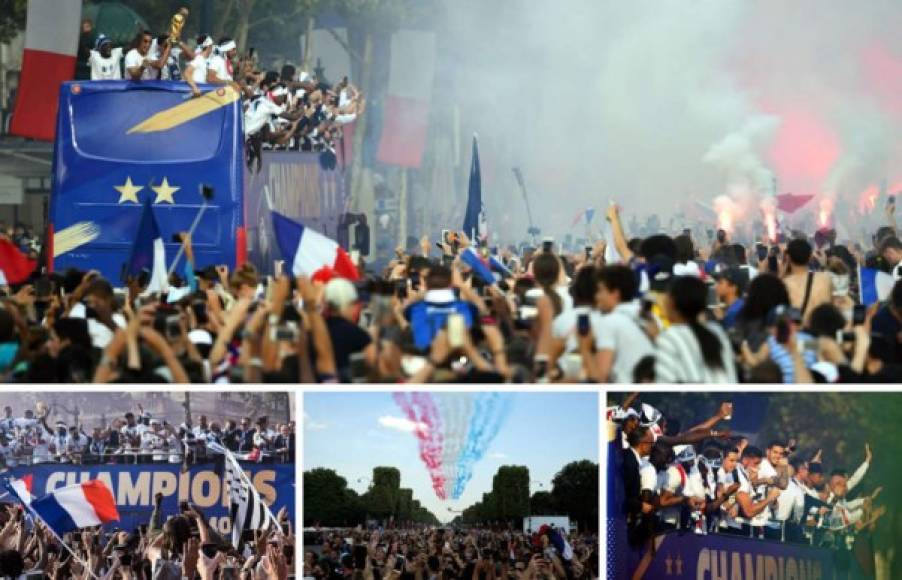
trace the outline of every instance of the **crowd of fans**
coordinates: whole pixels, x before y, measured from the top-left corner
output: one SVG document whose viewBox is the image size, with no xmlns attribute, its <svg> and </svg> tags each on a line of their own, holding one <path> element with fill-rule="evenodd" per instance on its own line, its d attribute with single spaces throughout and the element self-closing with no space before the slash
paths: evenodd
<svg viewBox="0 0 902 580">
<path fill-rule="evenodd" d="M 106 424 L 89 427 L 84 424 L 68 424 L 63 420 L 49 421 L 51 409 L 43 405 L 36 411 L 28 409 L 19 417 L 15 417 L 12 408 L 7 405 L 0 420 L 0 466 L 7 468 L 49 463 L 82 464 L 117 463 L 121 464 L 158 463 L 195 464 L 211 459 L 212 452 L 208 453 L 207 443 L 216 443 L 232 451 L 239 460 L 264 463 L 294 463 L 296 455 L 294 421 L 271 426 L 267 417 L 263 416 L 253 421 L 248 416 L 239 420 L 228 419 L 223 421 L 209 420 L 206 415 L 199 415 L 195 421 L 187 421 L 177 425 L 156 418 L 140 407 L 137 413 L 130 411 Z"/>
<path fill-rule="evenodd" d="M 610 250 L 604 240 L 582 250 L 560 253 L 550 239 L 537 248 L 476 248 L 464 234 L 445 232 L 437 250 L 426 236 L 415 250 L 398 249 L 396 258 L 378 273 L 359 262 L 363 280 L 263 277 L 247 264 L 232 272 L 222 266 L 194 270 L 190 236 L 180 235 L 189 260 L 182 276 L 174 275 L 166 297 L 144 293 L 147 276 L 128 280 L 124 289 L 92 272 L 68 271 L 41 277 L 9 290 L 0 310 L 0 372 L 12 381 L 67 382 L 368 382 L 607 382 L 724 383 L 899 382 L 902 377 L 902 285 L 898 277 L 902 245 L 894 228 L 882 227 L 873 238 L 874 248 L 858 250 L 815 234 L 809 240 L 799 233 L 773 243 L 738 244 L 721 230 L 708 248 L 685 233 L 627 239 L 616 206 L 607 210 L 613 233 Z M 872 266 L 896 273 L 895 284 L 885 301 L 860 306 L 859 266 Z"/>
<path fill-rule="evenodd" d="M 150 522 L 132 531 L 89 529 L 63 536 L 68 549 L 40 522 L 34 523 L 19 507 L 9 506 L 0 511 L 0 578 L 32 578 L 124 580 L 160 579 L 165 580 L 196 579 L 287 580 L 295 568 L 295 539 L 286 509 L 278 513 L 279 527 L 272 526 L 267 530 L 246 533 L 237 549 L 209 525 L 200 508 L 185 504 L 181 513 L 164 517 L 159 495 Z"/>
<path fill-rule="evenodd" d="M 877 487 L 868 494 L 860 493 L 860 485 L 873 461 L 869 446 L 865 446 L 865 459 L 853 473 L 839 466 L 828 469 L 821 460 L 821 450 L 806 452 L 798 448 L 794 439 L 772 439 L 762 447 L 754 445 L 745 437 L 731 436 L 729 430 L 716 431 L 717 424 L 732 418 L 732 403 L 723 403 L 716 414 L 702 423 L 686 430 L 647 403 L 632 407 L 634 394 L 623 405 L 609 408 L 609 417 L 618 425 L 622 443 L 622 455 L 611 460 L 621 461 L 629 544 L 647 550 L 638 572 L 644 570 L 653 557 L 653 536 L 672 530 L 703 534 L 723 534 L 829 547 L 845 555 L 846 564 L 856 535 L 871 530 L 887 508 L 874 503 L 883 488 Z"/>
<path fill-rule="evenodd" d="M 261 150 L 269 148 L 319 152 L 322 164 L 330 170 L 336 167 L 343 126 L 356 120 L 366 109 L 366 99 L 345 77 L 339 83 L 329 83 L 306 71 L 299 71 L 292 64 L 285 64 L 280 71 L 264 71 L 259 68 L 259 60 L 253 50 L 239 58 L 237 43 L 232 38 L 224 37 L 215 41 L 210 35 L 200 34 L 193 44 L 182 41 L 172 42 L 168 33 L 159 35 L 147 30 L 140 31 L 129 47 L 114 47 L 112 41 L 103 33 L 93 36 L 93 23 L 84 21 L 82 40 L 94 38 L 93 47 L 85 45 L 80 52 L 90 69 L 90 80 L 160 80 L 185 81 L 195 97 L 201 97 L 206 90 L 203 85 L 230 86 L 242 96 L 245 115 L 244 124 L 249 165 L 261 162 Z"/>
<path fill-rule="evenodd" d="M 328 530 L 316 541 L 305 541 L 303 576 L 317 580 L 337 580 L 351 578 L 362 580 L 469 580 L 473 578 L 527 580 L 591 580 L 599 577 L 598 537 L 588 534 L 571 533 L 568 540 L 573 552 L 562 553 L 549 538 L 556 531 L 547 528 L 528 536 L 517 532 L 480 529 L 424 529 L 409 529 L 366 532 L 360 529 Z"/>
</svg>

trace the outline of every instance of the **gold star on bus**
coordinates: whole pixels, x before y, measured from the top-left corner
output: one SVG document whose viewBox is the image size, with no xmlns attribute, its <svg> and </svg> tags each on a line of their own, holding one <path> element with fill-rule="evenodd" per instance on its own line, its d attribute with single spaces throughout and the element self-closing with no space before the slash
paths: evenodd
<svg viewBox="0 0 902 580">
<path fill-rule="evenodd" d="M 120 193 L 120 197 L 118 203 L 122 204 L 128 201 L 138 204 L 139 202 L 136 194 L 143 189 L 143 186 L 137 186 L 133 184 L 130 175 L 127 179 L 125 184 L 120 186 L 113 186 Z"/>
<path fill-rule="evenodd" d="M 162 184 L 151 188 L 157 195 L 153 204 L 164 203 L 175 204 L 173 194 L 181 189 L 180 187 L 173 187 L 168 182 L 168 178 L 164 178 Z"/>
</svg>

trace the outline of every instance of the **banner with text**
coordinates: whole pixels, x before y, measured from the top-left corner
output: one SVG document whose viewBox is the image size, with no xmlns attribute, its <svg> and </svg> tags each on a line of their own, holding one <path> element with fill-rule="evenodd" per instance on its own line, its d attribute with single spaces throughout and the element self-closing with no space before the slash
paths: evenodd
<svg viewBox="0 0 902 580">
<path fill-rule="evenodd" d="M 226 535 L 230 533 L 231 523 L 228 517 L 229 494 L 221 469 L 217 472 L 215 464 L 208 463 L 193 466 L 183 473 L 181 464 L 91 465 L 44 464 L 12 469 L 6 475 L 29 481 L 32 496 L 41 497 L 58 488 L 95 479 L 102 481 L 111 489 L 122 521 L 107 526 L 130 531 L 149 522 L 154 505 L 154 497 L 159 493 L 163 495 L 162 505 L 163 519 L 179 513 L 179 503 L 185 501 L 197 506 L 208 519 L 212 528 Z M 289 519 L 293 522 L 295 515 L 295 464 L 241 464 L 252 483 L 275 515 L 283 506 L 288 508 Z"/>
<path fill-rule="evenodd" d="M 814 548 L 804 545 L 717 535 L 697 536 L 693 534 L 683 534 L 671 533 L 658 538 L 660 542 L 653 562 L 645 578 L 708 580 L 726 579 L 735 580 L 834 580 L 833 553 L 827 549 Z"/>
</svg>

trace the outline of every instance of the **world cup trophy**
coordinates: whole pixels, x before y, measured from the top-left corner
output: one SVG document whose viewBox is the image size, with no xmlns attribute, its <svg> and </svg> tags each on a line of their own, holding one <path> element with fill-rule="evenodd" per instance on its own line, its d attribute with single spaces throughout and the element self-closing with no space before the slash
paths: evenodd
<svg viewBox="0 0 902 580">
<path fill-rule="evenodd" d="M 182 30 L 186 22 L 186 19 L 189 14 L 189 10 L 185 7 L 181 7 L 177 13 L 172 16 L 170 25 L 169 36 L 170 45 L 176 44 L 179 42 Z"/>
</svg>

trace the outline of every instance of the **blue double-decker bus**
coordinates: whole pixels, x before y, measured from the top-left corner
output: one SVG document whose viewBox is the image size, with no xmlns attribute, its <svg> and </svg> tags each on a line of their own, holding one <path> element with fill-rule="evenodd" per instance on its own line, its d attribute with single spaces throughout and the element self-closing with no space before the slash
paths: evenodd
<svg viewBox="0 0 902 580">
<path fill-rule="evenodd" d="M 50 212 L 48 267 L 59 272 L 71 267 L 83 270 L 96 270 L 115 283 L 119 283 L 135 237 L 144 204 L 150 202 L 167 249 L 167 262 L 171 266 L 179 248 L 172 235 L 189 229 L 201 214 L 192 239 L 198 268 L 213 264 L 240 265 L 247 257 L 243 192 L 244 170 L 242 111 L 240 96 L 230 87 L 205 87 L 203 96 L 193 99 L 186 84 L 161 81 L 64 82 L 61 92 L 53 166 L 53 181 Z"/>
</svg>

